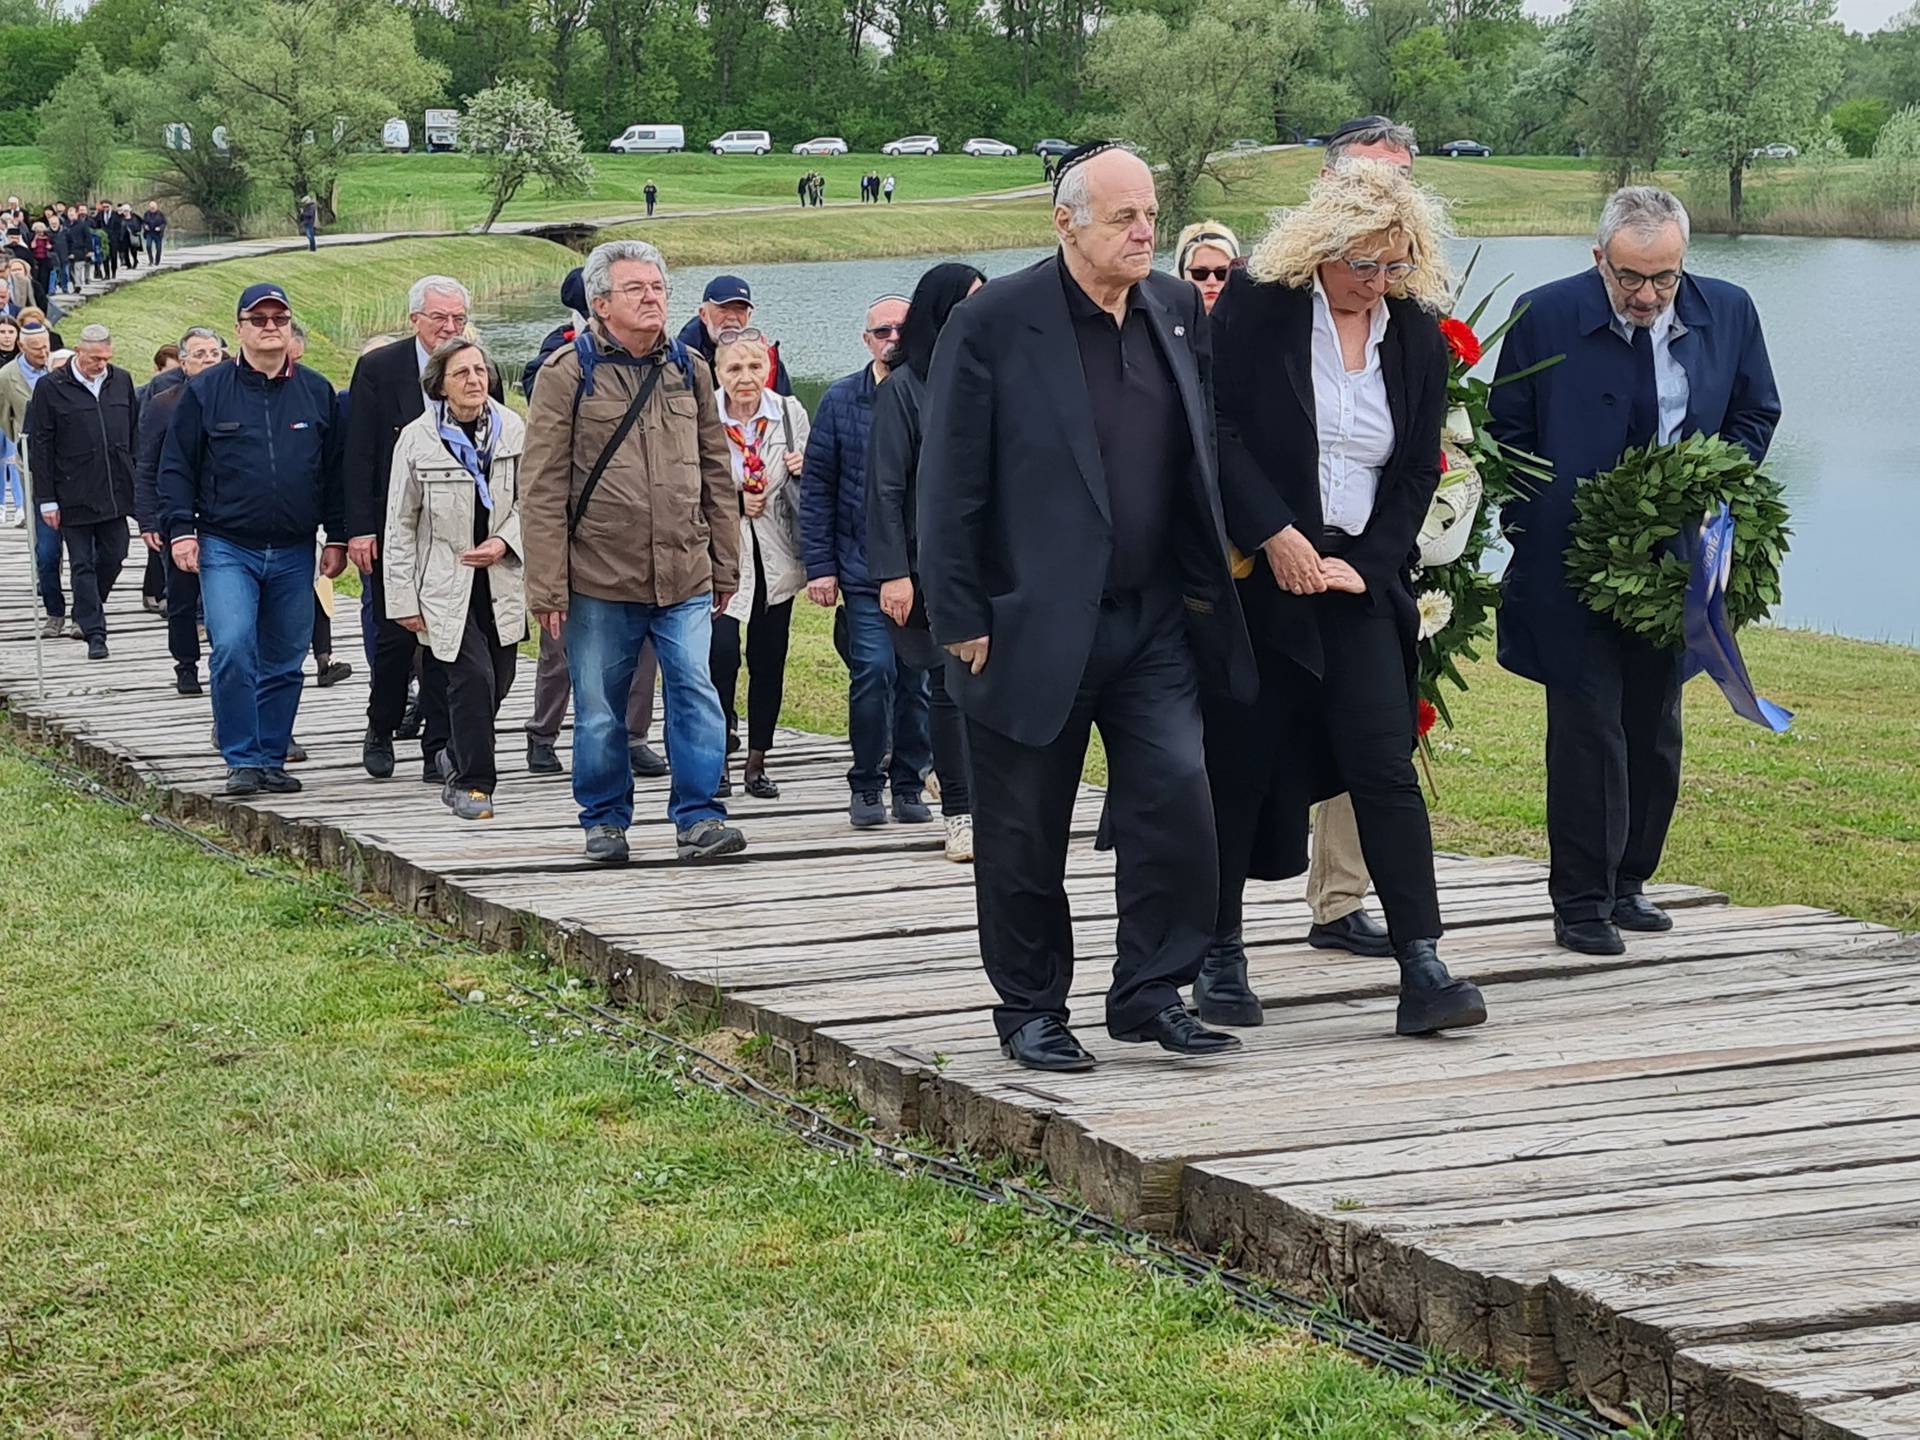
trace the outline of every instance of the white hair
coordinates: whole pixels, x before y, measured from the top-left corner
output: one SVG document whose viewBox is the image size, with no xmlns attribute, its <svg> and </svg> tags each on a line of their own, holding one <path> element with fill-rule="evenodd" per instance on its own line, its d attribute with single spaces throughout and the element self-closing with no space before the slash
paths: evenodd
<svg viewBox="0 0 1920 1440">
<path fill-rule="evenodd" d="M 218 333 L 208 327 L 194 326 L 185 331 L 178 342 L 178 347 L 183 353 L 192 340 L 203 339 L 211 340 L 224 348 L 224 341 Z"/>
<path fill-rule="evenodd" d="M 1656 186 L 1626 186 L 1614 192 L 1605 203 L 1598 225 L 1596 242 L 1603 251 L 1607 251 L 1614 237 L 1623 230 L 1631 230 L 1644 237 L 1655 236 L 1669 224 L 1678 226 L 1683 245 L 1690 243 L 1690 219 L 1684 204 L 1672 193 Z"/>
<path fill-rule="evenodd" d="M 429 293 L 441 293 L 459 296 L 462 306 L 471 306 L 471 298 L 465 286 L 455 279 L 442 275 L 429 275 L 416 280 L 409 291 L 408 304 L 410 314 L 421 313 Z"/>
<path fill-rule="evenodd" d="M 80 333 L 77 343 L 88 345 L 111 344 L 111 335 L 107 326 L 100 323 L 93 323 L 85 326 Z"/>
<path fill-rule="evenodd" d="M 1053 201 L 1056 207 L 1065 207 L 1069 212 L 1072 225 L 1077 228 L 1091 224 L 1093 218 L 1089 178 L 1086 165 L 1083 163 L 1070 168 L 1065 176 L 1060 179 Z"/>
<path fill-rule="evenodd" d="M 1327 146 L 1324 161 L 1325 168 L 1337 168 L 1348 161 L 1350 150 L 1368 146 L 1384 145 L 1401 151 L 1412 157 L 1416 147 L 1416 133 L 1413 126 L 1395 123 L 1380 117 L 1380 123 L 1357 128 L 1330 141 Z"/>
<path fill-rule="evenodd" d="M 602 243 L 591 252 L 583 268 L 583 289 L 589 301 L 611 295 L 611 269 L 616 263 L 631 262 L 656 266 L 663 283 L 668 281 L 668 267 L 659 249 L 646 241 L 635 239 L 624 239 Z"/>
</svg>

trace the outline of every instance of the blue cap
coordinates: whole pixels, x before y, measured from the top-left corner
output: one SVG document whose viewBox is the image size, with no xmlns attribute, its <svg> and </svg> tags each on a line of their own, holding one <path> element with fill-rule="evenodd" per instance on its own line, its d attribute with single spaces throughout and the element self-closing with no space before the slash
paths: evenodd
<svg viewBox="0 0 1920 1440">
<path fill-rule="evenodd" d="M 749 305 L 753 304 L 750 287 L 745 279 L 731 275 L 721 275 L 709 281 L 703 293 L 702 303 L 726 304 L 743 302 Z"/>
<path fill-rule="evenodd" d="M 280 286 L 270 283 L 258 283 L 248 287 L 241 293 L 235 314 L 243 314 L 264 302 L 273 301 L 291 311 L 292 307 L 285 292 Z"/>
</svg>

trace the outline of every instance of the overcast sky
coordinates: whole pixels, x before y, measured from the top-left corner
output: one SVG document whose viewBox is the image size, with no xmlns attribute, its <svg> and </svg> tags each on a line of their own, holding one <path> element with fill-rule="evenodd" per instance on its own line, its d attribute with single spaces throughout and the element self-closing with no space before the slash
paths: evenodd
<svg viewBox="0 0 1920 1440">
<path fill-rule="evenodd" d="M 1838 0 L 1837 15 L 1841 22 L 1852 30 L 1870 32 L 1881 27 L 1893 16 L 1908 8 L 1913 0 Z M 1569 0 L 1527 0 L 1526 8 L 1532 13 L 1546 15 L 1561 13 L 1567 8 Z"/>
</svg>

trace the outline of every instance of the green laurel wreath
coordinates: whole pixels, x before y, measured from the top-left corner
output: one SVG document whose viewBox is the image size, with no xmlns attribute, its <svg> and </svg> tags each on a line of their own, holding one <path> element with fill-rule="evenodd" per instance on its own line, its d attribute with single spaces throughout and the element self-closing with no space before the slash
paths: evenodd
<svg viewBox="0 0 1920 1440">
<path fill-rule="evenodd" d="M 1682 645 L 1682 614 L 1690 567 L 1665 543 L 1726 503 L 1735 521 L 1732 563 L 1727 587 L 1726 612 L 1735 630 L 1765 616 L 1780 599 L 1779 570 L 1791 533 L 1781 484 L 1761 470 L 1742 447 L 1716 437 L 1696 434 L 1673 443 L 1626 451 L 1617 467 L 1580 484 L 1574 499 L 1574 520 L 1566 559 L 1569 578 L 1582 602 L 1628 630 L 1672 649 Z"/>
</svg>

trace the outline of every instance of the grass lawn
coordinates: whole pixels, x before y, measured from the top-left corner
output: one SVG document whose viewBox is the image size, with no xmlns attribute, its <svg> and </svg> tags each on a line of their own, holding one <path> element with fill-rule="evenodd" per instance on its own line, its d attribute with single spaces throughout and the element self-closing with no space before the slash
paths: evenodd
<svg viewBox="0 0 1920 1440">
<path fill-rule="evenodd" d="M 481 1009 L 455 1006 L 398 956 L 418 957 L 445 979 L 498 993 L 516 958 L 419 950 L 413 933 L 344 919 L 326 889 L 259 879 L 59 785 L 0 742 L 0 1148 L 7 1157 L 0 1202 L 0 1409 L 9 1433 L 342 1436 L 477 1433 L 763 1437 L 1278 1437 L 1339 1440 L 1511 1434 L 1491 1421 L 1079 1244 L 931 1185 L 828 1160 L 705 1091 L 688 1091 L 583 1039 L 540 1045 Z"/>
<path fill-rule="evenodd" d="M 853 259 L 881 255 L 944 254 L 1051 244 L 1051 212 L 1043 200 L 1030 200 L 928 205 L 896 204 L 892 207 L 793 209 L 789 212 L 663 220 L 608 230 L 600 238 L 640 237 L 659 245 L 671 264 L 710 265 Z"/>
</svg>

